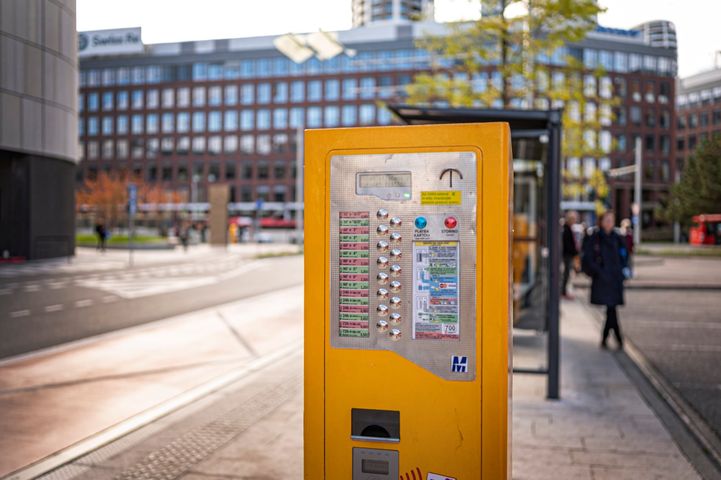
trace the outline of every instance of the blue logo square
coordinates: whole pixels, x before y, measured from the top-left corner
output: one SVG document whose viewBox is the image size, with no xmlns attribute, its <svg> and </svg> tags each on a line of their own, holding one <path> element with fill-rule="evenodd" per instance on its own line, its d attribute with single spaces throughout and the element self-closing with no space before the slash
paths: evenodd
<svg viewBox="0 0 721 480">
<path fill-rule="evenodd" d="M 468 356 L 461 356 L 453 355 L 451 358 L 451 372 L 458 373 L 467 373 L 468 369 Z"/>
</svg>

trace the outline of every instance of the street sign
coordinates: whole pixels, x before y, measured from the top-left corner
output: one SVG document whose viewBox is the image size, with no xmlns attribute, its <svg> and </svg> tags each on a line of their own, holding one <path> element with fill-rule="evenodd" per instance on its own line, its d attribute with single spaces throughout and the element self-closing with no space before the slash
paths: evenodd
<svg viewBox="0 0 721 480">
<path fill-rule="evenodd" d="M 135 215 L 137 212 L 137 186 L 131 183 L 130 185 L 129 183 L 127 188 L 128 194 L 128 213 L 131 215 Z"/>
</svg>

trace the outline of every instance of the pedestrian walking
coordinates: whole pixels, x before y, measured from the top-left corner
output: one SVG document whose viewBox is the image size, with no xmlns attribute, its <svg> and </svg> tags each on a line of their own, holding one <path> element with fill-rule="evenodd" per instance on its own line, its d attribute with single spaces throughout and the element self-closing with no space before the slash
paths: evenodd
<svg viewBox="0 0 721 480">
<path fill-rule="evenodd" d="M 601 217 L 599 221 L 600 226 L 593 229 L 585 239 L 582 249 L 582 269 L 592 279 L 590 300 L 592 304 L 606 306 L 606 319 L 602 335 L 601 348 L 607 348 L 607 339 L 611 330 L 615 334 L 619 349 L 623 349 L 623 337 L 618 317 L 617 307 L 624 305 L 624 282 L 627 269 L 627 254 L 625 241 L 614 228 L 615 222 L 615 214 L 611 211 L 607 211 Z"/>
<path fill-rule="evenodd" d="M 98 240 L 97 247 L 97 251 L 105 252 L 106 248 L 106 244 L 108 233 L 103 221 L 98 221 L 95 226 L 95 232 Z"/>
<path fill-rule="evenodd" d="M 579 253 L 578 245 L 573 231 L 573 227 L 577 220 L 577 214 L 573 211 L 568 211 L 565 216 L 565 220 L 562 233 L 562 246 L 563 268 L 564 266 L 562 281 L 562 296 L 567 299 L 573 298 L 568 292 L 568 284 L 572 270 L 575 270 L 575 260 Z"/>
</svg>

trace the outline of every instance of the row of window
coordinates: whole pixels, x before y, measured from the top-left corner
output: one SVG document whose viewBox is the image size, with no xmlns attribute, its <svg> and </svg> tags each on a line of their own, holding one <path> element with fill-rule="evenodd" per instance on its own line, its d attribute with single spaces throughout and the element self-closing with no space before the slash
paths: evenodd
<svg viewBox="0 0 721 480">
<path fill-rule="evenodd" d="M 295 129 L 304 127 L 313 128 L 380 124 L 385 126 L 391 122 L 390 112 L 384 108 L 378 108 L 373 104 L 363 104 L 359 106 L 354 105 L 296 108 L 287 109 L 283 108 L 250 110 L 203 111 L 174 113 L 121 115 L 100 117 L 94 116 L 79 119 L 78 124 L 79 135 L 84 136 L 141 134 L 174 133 L 232 132 L 239 130 L 247 131 L 256 130 L 276 130 Z"/>
<path fill-rule="evenodd" d="M 212 81 L 328 74 L 419 69 L 429 69 L 432 63 L 430 53 L 421 49 L 396 49 L 392 50 L 362 50 L 353 56 L 343 54 L 322 61 L 314 57 L 305 62 L 298 64 L 282 56 L 271 58 L 236 60 L 215 63 L 199 62 L 191 64 L 111 67 L 99 69 L 82 69 L 80 77 L 80 86 L 101 86 L 153 84 L 164 82 L 187 81 Z M 600 67 L 605 70 L 623 73 L 632 72 L 649 72 L 672 76 L 676 74 L 676 60 L 669 57 L 576 47 L 560 47 L 552 55 L 540 54 L 536 60 L 540 63 L 554 65 L 564 65 L 568 56 L 582 59 L 585 66 L 591 70 Z M 452 67 L 453 59 L 436 59 L 436 64 L 442 67 Z M 495 64 L 492 60 L 484 62 L 490 65 Z"/>
<path fill-rule="evenodd" d="M 713 125 L 721 125 L 721 109 L 710 112 L 704 112 L 688 114 L 679 113 L 677 120 L 677 127 L 682 130 L 686 128 L 695 128 L 700 127 L 704 128 Z"/>
<path fill-rule="evenodd" d="M 575 157 L 567 158 L 566 165 L 566 169 L 573 178 L 590 178 L 597 169 L 606 172 L 612 168 L 611 158 L 605 157 L 598 159 L 588 157 L 581 159 Z M 658 180 L 666 182 L 670 180 L 670 170 L 668 160 L 663 160 L 660 162 L 648 162 L 644 169 L 644 179 L 649 181 Z M 661 168 L 655 168 L 653 163 L 658 163 Z"/>
<path fill-rule="evenodd" d="M 387 98 L 402 90 L 402 86 L 411 82 L 411 77 L 406 75 L 398 78 L 400 84 L 396 85 L 393 76 L 373 77 L 337 79 L 267 83 L 204 87 L 205 86 L 142 90 L 80 93 L 78 107 L 79 111 L 106 111 L 136 109 L 179 108 L 214 106 L 225 106 L 264 104 L 279 104 L 345 100 Z"/>
<path fill-rule="evenodd" d="M 710 132 L 703 132 L 698 134 L 698 136 L 693 134 L 686 137 L 679 137 L 677 140 L 677 149 L 681 154 L 687 147 L 689 152 L 693 152 L 697 146 L 699 142 L 702 143 L 708 139 L 712 137 L 721 137 L 721 129 Z"/>
<path fill-rule="evenodd" d="M 713 87 L 710 87 L 699 91 L 686 94 L 680 94 L 677 99 L 677 104 L 680 106 L 691 106 L 721 102 L 721 85 Z"/>
</svg>

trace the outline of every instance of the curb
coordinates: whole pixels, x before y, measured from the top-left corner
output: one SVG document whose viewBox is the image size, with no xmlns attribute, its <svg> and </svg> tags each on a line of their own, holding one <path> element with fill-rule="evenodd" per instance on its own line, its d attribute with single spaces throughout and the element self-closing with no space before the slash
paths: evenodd
<svg viewBox="0 0 721 480">
<path fill-rule="evenodd" d="M 659 417 L 674 441 L 693 467 L 704 480 L 721 480 L 721 441 L 694 410 L 644 356 L 627 336 L 624 340 L 624 349 L 612 352 L 613 357 L 630 380 L 637 388 L 654 413 Z M 576 300 L 589 312 L 599 326 L 604 325 L 601 313 L 590 307 L 587 303 Z"/>
</svg>

